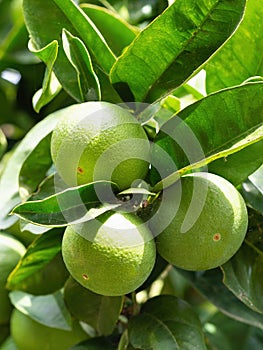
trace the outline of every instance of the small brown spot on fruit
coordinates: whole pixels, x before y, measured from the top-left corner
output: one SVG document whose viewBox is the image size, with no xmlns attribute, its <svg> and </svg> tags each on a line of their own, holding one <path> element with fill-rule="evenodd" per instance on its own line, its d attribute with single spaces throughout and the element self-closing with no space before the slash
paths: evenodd
<svg viewBox="0 0 263 350">
<path fill-rule="evenodd" d="M 221 234 L 219 233 L 215 233 L 213 237 L 214 242 L 215 241 L 219 241 L 221 238 Z"/>
<path fill-rule="evenodd" d="M 87 274 L 82 274 L 82 276 L 84 280 L 88 280 L 89 278 Z"/>
<path fill-rule="evenodd" d="M 79 167 L 78 166 L 77 171 L 78 173 L 82 174 L 84 172 L 83 168 Z"/>
</svg>

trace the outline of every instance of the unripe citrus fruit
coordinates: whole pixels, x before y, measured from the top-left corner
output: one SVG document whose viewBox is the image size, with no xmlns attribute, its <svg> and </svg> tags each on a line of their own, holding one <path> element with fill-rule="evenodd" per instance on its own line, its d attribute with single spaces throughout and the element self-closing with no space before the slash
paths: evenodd
<svg viewBox="0 0 263 350">
<path fill-rule="evenodd" d="M 82 329 L 78 323 L 79 322 L 73 321 L 72 330 L 70 331 L 54 328 L 49 327 L 39 323 L 34 320 L 28 316 L 16 309 L 14 309 L 11 319 L 11 335 L 13 338 L 15 343 L 19 350 L 35 350 L 39 349 L 44 350 L 68 350 L 72 346 L 89 337 Z"/>
<path fill-rule="evenodd" d="M 17 240 L 11 236 L 1 233 L 0 236 L 0 325 L 9 323 L 9 321 L 12 310 L 12 306 L 8 295 L 9 291 L 5 287 L 7 280 L 7 278 L 25 252 L 26 250 L 24 246 Z"/>
<path fill-rule="evenodd" d="M 79 185 L 99 180 L 110 180 L 116 183 L 121 190 L 129 187 L 135 179 L 142 179 L 146 176 L 148 169 L 149 149 L 149 142 L 146 134 L 143 128 L 129 112 L 119 106 L 104 102 L 88 102 L 83 104 L 73 105 L 59 112 L 64 114 L 53 131 L 51 143 L 51 155 L 58 172 L 64 181 L 71 186 Z"/>
<path fill-rule="evenodd" d="M 157 249 L 161 256 L 170 263 L 178 267 L 188 270 L 204 270 L 214 268 L 221 265 L 231 258 L 241 246 L 247 231 L 248 219 L 246 205 L 241 195 L 232 184 L 223 178 L 213 174 L 207 173 L 195 173 L 184 176 L 175 184 L 173 189 L 173 195 L 166 197 L 166 201 L 165 205 L 167 209 L 166 214 L 172 217 L 170 224 L 157 236 L 156 243 Z M 152 228 L 156 231 L 160 227 L 162 218 L 157 212 Z M 178 199 L 174 194 L 178 192 Z M 166 191 L 172 190 L 168 188 Z"/>
<path fill-rule="evenodd" d="M 112 296 L 123 295 L 133 291 L 143 283 L 149 275 L 154 265 L 156 254 L 154 241 L 150 231 L 146 225 L 136 216 L 132 214 L 115 213 L 111 215 L 107 213 L 99 218 L 99 220 L 91 220 L 84 223 L 75 232 L 75 226 L 68 226 L 63 237 L 62 250 L 64 261 L 72 277 L 83 286 L 98 294 Z"/>
</svg>

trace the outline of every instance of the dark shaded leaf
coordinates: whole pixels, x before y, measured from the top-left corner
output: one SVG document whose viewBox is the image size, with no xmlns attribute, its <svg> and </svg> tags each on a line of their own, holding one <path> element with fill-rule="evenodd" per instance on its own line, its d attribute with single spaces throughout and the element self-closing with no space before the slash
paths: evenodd
<svg viewBox="0 0 263 350">
<path fill-rule="evenodd" d="M 113 331 L 121 311 L 123 300 L 123 296 L 112 297 L 100 295 L 92 292 L 78 284 L 74 279 L 70 277 L 67 282 L 64 289 L 64 299 L 68 309 L 75 318 L 88 324 L 94 328 L 99 335 L 110 335 Z"/>
<path fill-rule="evenodd" d="M 131 345 L 137 349 L 151 349 L 155 350 L 162 349 L 202 349 L 202 350 L 206 349 L 200 321 L 190 305 L 184 301 L 173 296 L 159 296 L 148 300 L 142 308 L 141 313 L 130 320 L 128 327 L 129 338 Z"/>
<path fill-rule="evenodd" d="M 222 281 L 223 277 L 222 273 L 219 269 L 215 269 L 206 271 L 194 272 L 190 272 L 183 270 L 177 269 L 200 293 L 212 303 L 222 312 L 226 315 L 248 325 L 251 325 L 260 329 L 263 330 L 263 315 L 253 311 L 249 308 L 243 303 L 235 297 L 233 293 L 224 285 Z"/>
</svg>

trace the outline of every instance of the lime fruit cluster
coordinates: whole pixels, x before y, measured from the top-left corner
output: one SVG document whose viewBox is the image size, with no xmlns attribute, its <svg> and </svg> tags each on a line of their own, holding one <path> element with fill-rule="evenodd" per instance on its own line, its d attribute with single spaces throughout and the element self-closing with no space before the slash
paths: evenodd
<svg viewBox="0 0 263 350">
<path fill-rule="evenodd" d="M 95 220 L 91 220 L 77 226 L 68 226 L 64 234 L 62 245 L 62 252 L 65 264 L 73 278 L 83 286 L 98 294 L 112 296 L 123 295 L 133 291 L 141 285 L 146 280 L 153 268 L 155 262 L 156 254 L 155 244 L 151 232 L 146 225 L 142 222 L 140 218 L 132 214 L 114 213 L 108 213 Z"/>
<path fill-rule="evenodd" d="M 163 191 L 164 202 L 157 211 L 153 210 L 148 224 L 133 213 L 117 212 L 107 212 L 96 218 L 77 225 L 71 225 L 66 228 L 62 244 L 62 256 L 69 273 L 82 286 L 95 293 L 110 296 L 124 295 L 135 290 L 143 284 L 150 275 L 156 261 L 156 248 L 161 256 L 169 263 L 188 270 L 205 270 L 219 266 L 231 258 L 241 246 L 247 230 L 248 220 L 246 206 L 242 197 L 234 186 L 223 178 L 212 174 L 200 172 L 184 176 L 174 185 Z M 121 189 L 129 188 L 136 179 L 145 177 L 149 168 L 149 142 L 143 128 L 126 109 L 104 102 L 88 102 L 63 109 L 61 113 L 61 118 L 54 130 L 51 141 L 51 152 L 53 160 L 59 174 L 68 185 L 73 186 L 100 180 L 111 180 Z"/>
<path fill-rule="evenodd" d="M 52 134 L 51 145 L 51 155 L 58 172 L 67 185 L 74 186 L 84 184 L 99 180 L 110 180 L 117 184 L 120 190 L 127 188 L 137 179 L 142 179 L 147 175 L 150 147 L 149 142 L 146 134 L 143 128 L 131 114 L 125 109 L 119 106 L 104 102 L 89 102 L 81 104 L 74 105 L 62 110 L 62 117 L 55 128 Z"/>
<path fill-rule="evenodd" d="M 240 247 L 246 235 L 248 223 L 248 218 L 246 206 L 242 196 L 232 184 L 222 177 L 209 173 L 198 172 L 184 176 L 174 186 L 173 191 L 167 189 L 172 195 L 166 196 L 165 215 L 169 215 L 172 218 L 170 224 L 157 236 L 156 243 L 157 249 L 161 256 L 170 263 L 178 267 L 188 270 L 205 270 L 214 268 L 221 265 L 230 259 L 237 251 Z M 152 224 L 152 230 L 158 232 L 162 224 L 162 217 L 157 213 Z"/>
<path fill-rule="evenodd" d="M 77 321 L 73 321 L 72 326 L 72 330 L 69 331 L 55 328 L 52 328 L 42 324 L 34 320 L 30 317 L 17 309 L 14 309 L 11 318 L 11 334 L 15 344 L 19 350 L 34 350 L 38 349 L 45 350 L 68 350 L 72 346 L 89 337 L 82 329 Z"/>
<path fill-rule="evenodd" d="M 8 276 L 15 267 L 20 259 L 24 254 L 26 250 L 23 244 L 11 236 L 0 232 L 0 272 L 1 270 L 0 277 L 0 325 L 5 325 L 9 322 L 11 314 L 13 308 L 8 295 L 9 291 L 5 288 L 7 281 Z"/>
</svg>

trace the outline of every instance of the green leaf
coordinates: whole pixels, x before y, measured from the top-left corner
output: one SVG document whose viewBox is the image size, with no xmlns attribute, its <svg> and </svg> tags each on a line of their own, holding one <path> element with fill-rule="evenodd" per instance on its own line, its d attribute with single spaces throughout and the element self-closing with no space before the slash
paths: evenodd
<svg viewBox="0 0 263 350">
<path fill-rule="evenodd" d="M 206 271 L 195 272 L 191 272 L 183 270 L 177 269 L 181 275 L 187 279 L 193 286 L 197 290 L 223 313 L 228 316 L 239 321 L 248 325 L 251 325 L 260 329 L 263 330 L 263 315 L 253 311 L 249 308 L 242 302 L 238 299 L 234 295 L 222 282 L 223 277 L 222 273 L 220 269 L 214 269 Z"/>
<path fill-rule="evenodd" d="M 52 164 L 52 161 L 50 151 L 50 146 L 51 134 L 49 134 L 44 138 L 43 138 L 25 160 L 20 171 L 19 178 L 19 189 L 21 198 L 28 198 L 29 195 L 36 190 L 38 185 L 43 179 L 50 168 Z"/>
<path fill-rule="evenodd" d="M 0 48 L 0 69 L 1 71 L 7 68 L 16 68 L 19 63 L 23 65 L 28 64 L 33 64 L 37 61 L 35 57 L 27 50 L 28 34 L 21 12 L 18 17 L 17 15 L 14 22 L 12 26 L 8 25 L 8 33 L 1 33 Z M 3 14 L 3 9 L 0 9 L 1 16 Z M 10 12 L 10 8 L 8 8 L 9 14 Z M 8 3 L 10 7 L 10 0 Z"/>
<path fill-rule="evenodd" d="M 116 347 L 105 337 L 94 337 L 94 338 L 86 340 L 70 348 L 69 350 L 103 350 L 116 350 Z"/>
<path fill-rule="evenodd" d="M 222 266 L 224 277 L 223 281 L 227 288 L 233 292 L 235 296 L 250 308 L 255 311 L 263 314 L 263 302 L 262 298 L 263 288 L 263 281 L 261 277 L 263 272 L 263 251 L 259 251 L 254 245 L 245 242 L 235 256 Z"/>
<path fill-rule="evenodd" d="M 193 0 L 186 1 L 182 0 L 177 0 L 171 5 L 147 27 L 143 30 L 119 58 L 114 65 L 111 72 L 111 78 L 113 83 L 127 83 L 137 102 L 143 101 L 152 102 L 180 86 L 189 77 L 226 41 L 233 32 L 240 21 L 243 14 L 245 4 L 245 0 L 232 1 L 226 0 L 202 0 L 197 2 Z"/>
<path fill-rule="evenodd" d="M 209 171 L 225 178 L 236 186 L 240 184 L 247 179 L 248 175 L 253 173 L 262 163 L 263 145 L 263 139 L 246 147 L 237 152 L 222 158 L 216 160 L 210 163 L 208 167 Z"/>
<path fill-rule="evenodd" d="M 158 147 L 153 149 L 153 158 L 155 167 L 160 166 L 166 170 L 166 176 L 174 172 L 166 182 L 165 186 L 170 185 L 179 178 L 180 174 L 203 167 L 217 159 L 226 157 L 237 152 L 243 152 L 243 149 L 262 140 L 263 132 L 263 115 L 262 100 L 257 98 L 263 94 L 263 83 L 252 83 L 220 91 L 214 94 L 208 96 L 187 107 L 165 123 L 155 141 Z M 262 154 L 256 154 L 250 153 L 252 165 L 248 162 L 246 175 L 248 176 L 250 171 L 254 171 L 255 158 L 257 158 L 256 164 L 263 161 Z M 240 164 L 243 170 L 239 180 L 243 180 L 244 176 L 244 165 L 242 161 Z M 160 147 L 164 151 L 164 155 L 160 160 Z M 238 174 L 238 163 L 235 170 Z M 253 105 L 249 102 L 253 100 Z M 174 169 L 175 165 L 178 170 Z"/>
<path fill-rule="evenodd" d="M 80 38 L 84 43 L 89 51 L 96 60 L 100 67 L 108 74 L 112 66 L 115 61 L 115 57 L 107 45 L 104 39 L 93 23 L 78 6 L 71 0 L 24 0 L 23 5 L 25 21 L 33 43 L 36 49 L 40 50 L 54 40 L 57 40 L 59 46 L 57 59 L 54 65 L 54 72 L 64 89 L 74 98 L 78 101 L 81 101 L 77 79 L 76 72 L 74 68 L 67 58 L 63 50 L 61 35 L 64 28 L 74 35 Z M 41 27 L 39 24 L 41 21 Z"/>
<path fill-rule="evenodd" d="M 107 42 L 109 46 L 115 54 L 115 55 L 119 56 L 122 52 L 126 46 L 130 45 L 130 44 L 135 38 L 139 31 L 136 27 L 131 26 L 128 22 L 124 21 L 117 13 L 100 6 L 89 4 L 85 4 L 80 5 L 81 8 L 85 13 L 93 22 L 99 30 Z"/>
<path fill-rule="evenodd" d="M 12 214 L 15 214 L 27 221 L 41 225 L 53 227 L 63 227 L 80 220 L 84 221 L 92 219 L 100 215 L 105 212 L 120 206 L 120 203 L 107 204 L 99 206 L 101 203 L 98 196 L 103 196 L 109 192 L 111 185 L 115 186 L 113 183 L 105 181 L 99 181 L 97 182 L 91 183 L 72 188 L 68 188 L 63 191 L 50 196 L 42 200 L 30 201 L 21 204 L 13 209 Z"/>
<path fill-rule="evenodd" d="M 49 294 L 54 292 L 63 287 L 64 284 L 68 276 L 68 273 L 64 265 L 61 254 L 61 243 L 63 231 L 59 230 L 51 230 L 39 236 L 29 247 L 27 251 L 16 267 L 8 277 L 7 285 L 7 289 L 24 291 L 33 294 Z"/>
<path fill-rule="evenodd" d="M 192 350 L 193 348 L 198 349 L 206 349 L 200 321 L 190 305 L 184 301 L 173 296 L 158 296 L 148 300 L 144 306 L 142 307 L 141 314 L 132 318 L 128 325 L 128 332 L 131 345 L 137 349 L 151 349 L 155 350 L 168 349 L 187 349 Z"/>
<path fill-rule="evenodd" d="M 78 84 L 81 98 L 83 102 L 91 100 L 100 100 L 101 96 L 99 80 L 94 71 L 89 53 L 82 41 L 78 38 L 74 36 L 69 32 L 63 28 L 62 37 L 63 48 L 65 52 L 67 57 L 76 71 Z"/>
<path fill-rule="evenodd" d="M 1 176 L 0 181 L 1 202 L 0 203 L 0 229 L 4 229 L 12 225 L 17 219 L 13 216 L 9 216 L 10 211 L 21 201 L 19 194 L 19 175 L 25 160 L 46 136 L 51 133 L 58 120 L 63 114 L 63 112 L 57 111 L 47 117 L 42 121 L 33 127 L 17 147 L 8 162 Z"/>
<path fill-rule="evenodd" d="M 263 52 L 262 54 L 263 40 L 262 34 L 263 30 L 263 23 L 261 19 L 263 15 L 263 3 L 256 0 L 249 0 L 247 2 L 244 19 L 237 30 L 227 43 L 216 54 L 208 63 L 205 67 L 207 74 L 207 89 L 209 93 L 223 88 L 241 84 L 243 82 L 247 79 L 254 76 L 263 76 Z"/>
<path fill-rule="evenodd" d="M 252 210 L 249 210 L 249 227 L 246 239 L 239 251 L 234 256 L 232 259 L 222 266 L 224 277 L 223 282 L 232 292 L 236 297 L 253 310 L 259 313 L 263 314 L 263 305 L 261 296 L 263 291 L 263 285 L 261 275 L 262 275 L 263 249 L 262 239 L 263 237 L 262 230 L 263 220 L 263 216 Z"/>
<path fill-rule="evenodd" d="M 113 331 L 115 327 L 123 305 L 123 296 L 112 297 L 100 295 L 92 292 L 78 284 L 74 279 L 70 277 L 67 282 L 64 289 L 64 299 L 68 309 L 75 318 L 88 324 L 94 328 L 99 335 L 110 335 Z M 84 304 L 86 307 L 82 308 Z"/>
<path fill-rule="evenodd" d="M 60 91 L 61 90 L 61 86 L 52 70 L 58 54 L 58 42 L 55 40 L 53 41 L 43 48 L 39 50 L 35 49 L 32 40 L 30 40 L 29 45 L 29 50 L 33 53 L 41 60 L 46 64 L 46 69 L 44 78 L 41 89 L 37 91 L 33 97 L 33 106 L 36 112 L 39 112 L 42 107 L 43 107 L 55 98 Z"/>
<path fill-rule="evenodd" d="M 263 180 L 262 182 L 263 176 L 263 167 L 262 165 L 259 169 L 249 176 L 247 180 L 242 184 L 242 193 L 244 197 L 250 206 L 258 211 L 262 214 L 263 214 Z"/>
<path fill-rule="evenodd" d="M 62 294 L 60 291 L 55 293 L 44 296 L 34 296 L 30 294 L 20 291 L 13 291 L 9 294 L 12 303 L 18 310 L 32 318 L 34 320 L 44 325 L 55 328 L 66 330 L 71 330 L 71 317 L 64 303 Z"/>
<path fill-rule="evenodd" d="M 1 128 L 0 131 L 0 160 L 1 158 L 5 152 L 7 147 L 7 141 L 5 135 L 2 130 Z"/>
</svg>

